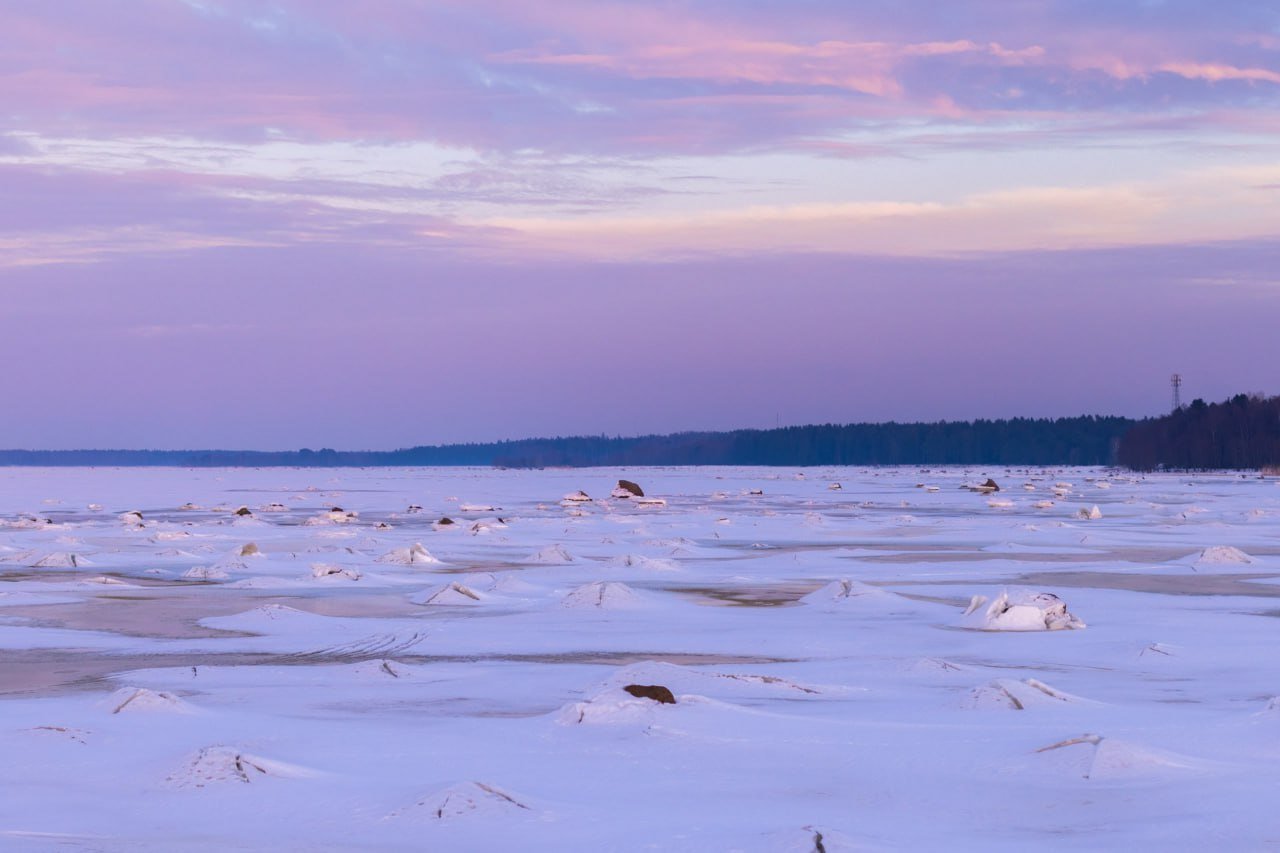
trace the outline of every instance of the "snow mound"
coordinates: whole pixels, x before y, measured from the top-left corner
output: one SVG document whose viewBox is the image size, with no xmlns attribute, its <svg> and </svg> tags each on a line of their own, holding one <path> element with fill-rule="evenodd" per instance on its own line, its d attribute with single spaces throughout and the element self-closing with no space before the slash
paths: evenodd
<svg viewBox="0 0 1280 853">
<path fill-rule="evenodd" d="M 539 564 L 562 564 L 574 562 L 575 558 L 562 544 L 555 544 L 546 547 L 529 556 L 527 561 Z"/>
<path fill-rule="evenodd" d="M 1218 545 L 1205 548 L 1193 563 L 1198 566 L 1217 565 L 1246 565 L 1251 564 L 1255 561 L 1251 556 L 1236 547 Z"/>
<path fill-rule="evenodd" d="M 609 560 L 607 565 L 617 568 L 633 568 L 645 571 L 651 571 L 664 572 L 679 571 L 679 566 L 671 560 L 652 558 L 636 555 L 623 555 Z"/>
<path fill-rule="evenodd" d="M 424 546 L 415 542 L 412 546 L 395 549 L 377 558 L 378 563 L 401 565 L 417 565 L 440 564 L 440 560 L 431 555 Z"/>
<path fill-rule="evenodd" d="M 412 603 L 430 606 L 473 606 L 481 604 L 485 597 L 459 582 L 451 582 L 428 590 L 411 597 Z"/>
<path fill-rule="evenodd" d="M 414 818 L 430 820 L 453 820 L 472 817 L 495 818 L 514 815 L 524 812 L 533 813 L 533 807 L 518 796 L 486 783 L 468 781 L 431 793 L 409 806 L 392 813 L 389 818 Z"/>
<path fill-rule="evenodd" d="M 669 704 L 634 696 L 620 688 L 608 689 L 589 699 L 564 705 L 556 715 L 556 722 L 562 725 L 595 724 L 613 725 L 618 724 L 651 724 L 659 714 L 669 710 Z M 676 707 L 687 697 L 676 697 Z"/>
<path fill-rule="evenodd" d="M 105 704 L 112 714 L 142 712 L 192 713 L 194 709 L 191 705 L 172 693 L 154 691 L 144 688 L 125 687 L 114 692 L 108 699 Z"/>
<path fill-rule="evenodd" d="M 341 622 L 330 617 L 322 616 L 281 604 L 269 603 L 238 614 L 205 618 L 200 620 L 200 624 L 217 629 L 239 631 L 262 634 L 303 629 L 326 630 L 336 622 Z"/>
<path fill-rule="evenodd" d="M 799 602 L 810 605 L 824 605 L 856 603 L 873 603 L 882 604 L 901 597 L 889 592 L 851 579 L 840 579 L 829 583 L 817 590 L 802 597 Z"/>
<path fill-rule="evenodd" d="M 615 691 L 631 684 L 662 684 L 678 694 L 696 694 L 716 698 L 735 698 L 756 699 L 764 697 L 795 699 L 815 696 L 844 694 L 850 691 L 846 688 L 803 684 L 780 677 L 766 674 L 717 672 L 658 661 L 644 661 L 619 668 L 602 683 L 601 690 Z"/>
<path fill-rule="evenodd" d="M 215 566 L 195 566 L 183 573 L 182 577 L 187 579 L 200 580 L 219 580 L 226 579 L 230 576 L 225 569 Z"/>
<path fill-rule="evenodd" d="M 322 512 L 314 516 L 308 518 L 304 523 L 305 526 L 322 526 L 340 524 L 347 524 L 353 521 L 358 517 L 358 513 L 346 511 L 340 508 L 336 507 L 330 510 Z"/>
<path fill-rule="evenodd" d="M 643 605 L 643 600 L 631 587 L 619 582 L 611 582 L 597 581 L 575 588 L 562 599 L 562 606 L 577 609 L 601 609 L 606 610 L 635 608 Z"/>
<path fill-rule="evenodd" d="M 961 622 L 962 627 L 978 630 L 997 631 L 1033 631 L 1078 629 L 1086 627 L 1085 623 L 1067 610 L 1066 604 L 1055 594 L 1020 590 L 1004 590 L 991 599 L 983 595 L 974 595 Z"/>
<path fill-rule="evenodd" d="M 478 572 L 466 574 L 467 586 L 474 591 L 487 592 L 501 594 L 526 594 L 539 591 L 539 588 L 521 579 L 516 572 Z"/>
<path fill-rule="evenodd" d="M 593 499 L 585 492 L 580 490 L 575 492 L 564 495 L 561 502 L 570 503 L 580 503 L 591 502 Z"/>
<path fill-rule="evenodd" d="M 254 755 L 229 746 L 211 746 L 200 750 L 189 758 L 182 768 L 169 776 L 166 781 L 170 786 L 180 788 L 199 788 L 222 783 L 251 783 L 268 777 L 291 778 L 302 778 L 318 775 L 308 769 Z"/>
<path fill-rule="evenodd" d="M 17 518 L 12 520 L 0 520 L 0 527 L 23 530 L 39 529 L 49 527 L 53 522 L 49 519 L 24 514 Z"/>
<path fill-rule="evenodd" d="M 365 661 L 352 665 L 352 672 L 359 676 L 378 679 L 389 679 L 412 678 L 416 674 L 414 669 L 395 660 L 381 659 L 377 660 Z"/>
<path fill-rule="evenodd" d="M 235 549 L 218 559 L 213 565 L 218 569 L 233 572 L 246 571 L 249 567 L 248 560 L 265 557 L 255 543 L 248 543 Z"/>
<path fill-rule="evenodd" d="M 855 580 L 841 579 L 830 583 L 798 600 L 801 604 L 826 610 L 841 610 L 853 607 L 862 612 L 886 614 L 916 614 L 937 609 L 936 605 L 915 600 L 891 591 L 868 585 Z"/>
<path fill-rule="evenodd" d="M 325 581 L 342 580 L 358 581 L 362 578 L 362 574 L 357 568 L 346 567 L 325 563 L 314 563 L 310 565 L 312 578 Z"/>
<path fill-rule="evenodd" d="M 137 586 L 117 577 L 102 575 L 86 578 L 80 582 L 81 584 L 96 585 L 102 585 L 128 587 L 135 587 Z"/>
<path fill-rule="evenodd" d="M 1089 700 L 1061 691 L 1035 679 L 1016 680 L 1012 679 L 997 679 L 987 684 L 973 688 L 961 703 L 962 707 L 972 709 L 998 709 L 1021 710 L 1072 705 L 1094 704 Z"/>
<path fill-rule="evenodd" d="M 1062 774 L 1091 780 L 1120 781 L 1165 777 L 1182 772 L 1207 770 L 1210 765 L 1205 761 L 1095 734 L 1084 734 L 1042 747 L 1034 752 L 1040 764 Z"/>
<path fill-rule="evenodd" d="M 1083 520 L 1097 520 L 1102 519 L 1103 515 L 1099 507 L 1095 505 L 1090 509 L 1081 508 L 1076 514 L 1076 518 Z"/>
<path fill-rule="evenodd" d="M 473 535 L 491 535 L 493 531 L 507 529 L 508 525 L 500 519 L 494 519 L 490 520 L 478 520 L 469 527 L 469 532 Z"/>
</svg>

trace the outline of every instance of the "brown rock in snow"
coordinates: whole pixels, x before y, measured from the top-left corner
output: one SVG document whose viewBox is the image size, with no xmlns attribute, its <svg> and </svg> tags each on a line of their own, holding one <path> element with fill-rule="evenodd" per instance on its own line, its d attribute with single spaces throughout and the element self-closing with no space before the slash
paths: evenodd
<svg viewBox="0 0 1280 853">
<path fill-rule="evenodd" d="M 631 481 L 624 479 L 620 479 L 617 484 L 616 490 L 623 490 L 629 492 L 636 497 L 644 497 L 645 493 L 639 485 Z"/>
<path fill-rule="evenodd" d="M 663 704 L 676 704 L 676 700 L 670 689 L 661 685 L 640 685 L 632 684 L 622 688 L 629 694 L 637 698 L 645 698 Z"/>
</svg>

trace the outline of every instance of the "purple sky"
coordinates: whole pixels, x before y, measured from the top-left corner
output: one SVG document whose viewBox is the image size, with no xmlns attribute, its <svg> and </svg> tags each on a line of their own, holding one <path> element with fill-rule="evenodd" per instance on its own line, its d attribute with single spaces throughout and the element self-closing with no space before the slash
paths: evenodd
<svg viewBox="0 0 1280 853">
<path fill-rule="evenodd" d="M 53 0 L 0 7 L 0 351 L 1 447 L 378 447 L 554 434 L 638 433 L 828 421 L 1157 413 L 1168 407 L 1168 374 L 1182 372 L 1185 396 L 1221 399 L 1240 391 L 1280 392 L 1280 5 L 1249 0 L 864 0 L 653 2 L 485 0 Z"/>
</svg>

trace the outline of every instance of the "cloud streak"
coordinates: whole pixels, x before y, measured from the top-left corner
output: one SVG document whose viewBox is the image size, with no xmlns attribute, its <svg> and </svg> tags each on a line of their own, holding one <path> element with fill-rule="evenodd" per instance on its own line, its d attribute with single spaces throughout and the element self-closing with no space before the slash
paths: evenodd
<svg viewBox="0 0 1280 853">
<path fill-rule="evenodd" d="M 742 14 L 724 4 L 583 2 L 528 4 L 488 0 L 418 4 L 374 2 L 353 6 L 331 2 L 220 0 L 195 5 L 166 0 L 140 0 L 129 4 L 74 2 L 13 7 L 0 13 L 8 38 L 0 73 L 0 97 L 31 131 L 92 136 L 163 133 L 175 127 L 212 138 L 252 140 L 274 131 L 307 140 L 420 140 L 483 149 L 642 154 L 729 151 L 748 145 L 777 144 L 875 122 L 967 115 L 978 121 L 1012 112 L 1052 121 L 1055 113 L 1126 109 L 1173 113 L 1227 104 L 1275 104 L 1280 94 L 1280 51 L 1273 46 L 1280 13 L 1227 7 L 1211 27 L 1181 3 L 1158 15 L 1127 2 L 1082 24 L 1076 3 L 1044 3 L 1036 15 L 1001 16 L 993 0 L 969 0 L 956 17 L 927 15 L 914 3 L 894 4 L 900 11 L 822 2 Z M 732 110 L 692 112 L 689 98 L 737 99 Z"/>
</svg>

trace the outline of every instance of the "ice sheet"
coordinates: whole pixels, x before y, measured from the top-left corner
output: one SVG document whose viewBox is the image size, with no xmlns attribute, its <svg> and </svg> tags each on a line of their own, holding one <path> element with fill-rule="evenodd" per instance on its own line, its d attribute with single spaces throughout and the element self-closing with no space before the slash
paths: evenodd
<svg viewBox="0 0 1280 853">
<path fill-rule="evenodd" d="M 679 468 L 504 471 L 485 469 L 0 469 L 0 848 L 124 850 L 610 849 L 791 850 L 840 849 L 1259 848 L 1275 842 L 1272 793 L 1280 779 L 1280 655 L 1280 492 L 1271 481 L 1228 475 L 1133 475 L 1098 469 L 942 468 L 826 469 Z M 1002 597 L 1043 622 L 1043 602 L 1062 601 L 1077 630 L 1010 630 L 987 610 Z M 619 479 L 641 482 L 652 504 L 612 495 Z M 674 705 L 631 695 L 628 685 L 668 687 Z M 1000 482 L 999 498 L 961 487 Z M 975 594 L 987 602 L 965 617 Z"/>
</svg>

